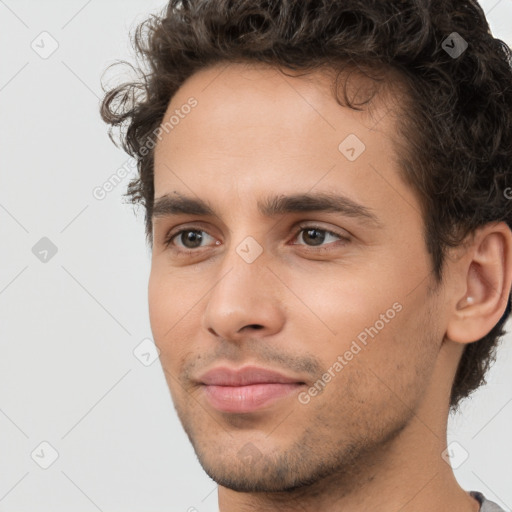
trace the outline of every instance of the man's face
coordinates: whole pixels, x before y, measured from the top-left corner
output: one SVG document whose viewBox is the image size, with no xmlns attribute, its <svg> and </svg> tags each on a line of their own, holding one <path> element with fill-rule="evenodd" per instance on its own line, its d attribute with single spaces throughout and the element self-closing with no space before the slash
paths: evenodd
<svg viewBox="0 0 512 512">
<path fill-rule="evenodd" d="M 415 412 L 435 395 L 430 380 L 435 371 L 446 319 L 440 304 L 442 293 L 430 294 L 434 281 L 423 237 L 423 222 L 417 197 L 400 179 L 390 136 L 395 133 L 393 117 L 376 101 L 371 115 L 339 106 L 330 93 L 330 80 L 319 72 L 307 77 L 288 77 L 269 67 L 232 65 L 199 71 L 183 85 L 172 100 L 162 123 L 178 110 L 179 122 L 158 143 L 155 154 L 155 198 L 189 198 L 206 202 L 215 214 L 169 213 L 169 203 L 160 202 L 154 220 L 154 241 L 149 289 L 150 322 L 177 413 L 205 471 L 221 485 L 240 491 L 277 491 L 312 483 L 332 473 L 345 474 L 367 466 L 410 424 Z M 325 211 L 303 199 L 277 214 L 260 210 L 258 205 L 272 205 L 271 199 L 305 194 L 346 198 L 362 207 Z M 281 373 L 289 383 L 256 373 L 235 374 L 252 366 Z M 203 375 L 217 368 L 233 369 L 235 376 L 211 381 Z M 182 108 L 192 96 L 198 101 L 194 108 Z"/>
</svg>

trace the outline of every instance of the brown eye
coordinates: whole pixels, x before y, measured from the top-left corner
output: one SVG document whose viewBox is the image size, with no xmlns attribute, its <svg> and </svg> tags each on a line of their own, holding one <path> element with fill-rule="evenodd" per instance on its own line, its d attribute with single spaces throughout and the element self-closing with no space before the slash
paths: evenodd
<svg viewBox="0 0 512 512">
<path fill-rule="evenodd" d="M 314 245 L 321 245 L 324 241 L 326 237 L 326 231 L 315 228 L 311 228 L 303 230 L 303 234 L 302 236 L 303 240 L 309 244 Z"/>
<path fill-rule="evenodd" d="M 203 238 L 200 231 L 192 230 L 187 230 L 180 233 L 178 238 L 185 248 L 191 249 L 199 247 Z"/>
<path fill-rule="evenodd" d="M 296 234 L 295 239 L 302 239 L 303 243 L 297 243 L 294 245 L 301 245 L 309 247 L 317 247 L 320 249 L 328 249 L 332 246 L 342 245 L 350 241 L 348 236 L 313 225 L 307 225 L 305 226 L 300 226 L 300 230 Z"/>
<path fill-rule="evenodd" d="M 195 229 L 184 229 L 168 236 L 164 243 L 165 247 L 173 247 L 177 252 L 184 251 L 186 252 L 203 247 L 202 243 L 209 238 L 214 239 L 203 230 Z"/>
</svg>

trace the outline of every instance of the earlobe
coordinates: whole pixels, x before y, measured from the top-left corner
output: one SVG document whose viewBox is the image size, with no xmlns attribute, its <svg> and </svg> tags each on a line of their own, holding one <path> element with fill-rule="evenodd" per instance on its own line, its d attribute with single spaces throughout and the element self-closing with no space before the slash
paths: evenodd
<svg viewBox="0 0 512 512">
<path fill-rule="evenodd" d="M 505 311 L 510 293 L 512 282 L 512 233 L 509 227 L 504 223 L 486 225 L 477 231 L 466 252 L 468 257 L 461 258 L 455 265 L 463 265 L 462 272 L 458 274 L 464 277 L 463 295 L 456 301 L 456 306 L 452 312 L 447 327 L 446 336 L 449 340 L 460 343 L 470 343 L 485 337 L 498 322 Z"/>
</svg>

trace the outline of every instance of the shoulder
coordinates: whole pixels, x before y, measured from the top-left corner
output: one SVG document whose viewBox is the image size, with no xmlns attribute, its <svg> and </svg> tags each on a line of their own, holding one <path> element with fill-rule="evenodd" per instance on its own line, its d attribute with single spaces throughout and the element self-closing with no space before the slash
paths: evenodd
<svg viewBox="0 0 512 512">
<path fill-rule="evenodd" d="M 485 498 L 483 494 L 477 491 L 470 491 L 470 495 L 476 499 L 480 502 L 481 506 L 480 512 L 506 512 L 502 508 L 495 503 Z"/>
</svg>

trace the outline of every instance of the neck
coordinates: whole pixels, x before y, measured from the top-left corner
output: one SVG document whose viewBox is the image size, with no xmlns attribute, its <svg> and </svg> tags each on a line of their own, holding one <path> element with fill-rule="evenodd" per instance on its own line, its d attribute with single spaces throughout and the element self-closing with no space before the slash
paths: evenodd
<svg viewBox="0 0 512 512">
<path fill-rule="evenodd" d="M 446 447 L 446 442 L 437 437 L 416 418 L 400 435 L 400 455 L 395 452 L 399 438 L 387 452 L 387 457 L 379 462 L 382 455 L 374 456 L 371 463 L 366 459 L 366 470 L 359 469 L 350 475 L 333 474 L 328 478 L 307 487 L 300 488 L 287 492 L 265 493 L 241 493 L 219 486 L 219 512 L 297 512 L 316 512 L 320 510 L 327 512 L 338 512 L 342 511 L 359 512 L 374 510 L 382 512 L 430 512 L 434 510 L 449 510 L 453 512 L 479 512 L 479 503 L 460 487 L 455 478 L 451 467 L 441 458 L 441 454 Z M 413 430 L 422 431 L 424 443 L 418 447 L 416 436 L 409 436 Z M 405 446 L 410 446 L 410 451 L 402 450 Z"/>
</svg>

